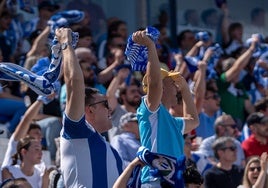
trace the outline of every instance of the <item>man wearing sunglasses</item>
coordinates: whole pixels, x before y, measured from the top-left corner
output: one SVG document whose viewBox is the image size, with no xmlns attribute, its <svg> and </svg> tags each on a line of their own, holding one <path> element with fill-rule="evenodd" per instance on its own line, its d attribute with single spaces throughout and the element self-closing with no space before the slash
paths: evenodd
<svg viewBox="0 0 268 188">
<path fill-rule="evenodd" d="M 213 164 L 217 164 L 218 161 L 216 156 L 211 147 L 211 146 L 215 141 L 216 140 L 222 137 L 227 136 L 234 138 L 236 138 L 237 134 L 237 128 L 236 123 L 232 117 L 232 116 L 225 114 L 223 114 L 216 119 L 214 126 L 215 134 L 203 140 L 200 146 L 198 151 L 208 157 L 209 161 Z M 237 148 L 236 151 L 237 156 L 235 162 L 234 160 L 234 164 L 243 166 L 245 165 L 245 155 L 239 141 L 235 139 L 235 141 L 234 142 Z"/>
<path fill-rule="evenodd" d="M 236 153 L 237 147 L 235 143 L 235 139 L 231 137 L 224 137 L 226 136 L 218 138 L 213 144 L 212 147 L 216 157 L 218 161 L 215 166 L 214 166 L 207 171 L 206 172 L 204 177 L 205 181 L 206 182 L 204 184 L 206 188 L 237 188 L 237 186 L 241 183 L 243 175 L 243 169 L 237 165 L 232 164 L 236 161 L 237 156 Z"/>
<path fill-rule="evenodd" d="M 61 167 L 65 187 L 98 187 L 105 188 L 112 187 L 117 178 L 121 174 L 123 165 L 122 160 L 119 155 L 100 134 L 109 130 L 112 126 L 110 110 L 106 97 L 98 92 L 98 90 L 91 88 L 85 88 L 84 80 L 82 71 L 71 44 L 72 40 L 71 33 L 71 29 L 67 28 L 61 28 L 56 30 L 56 35 L 60 44 L 66 43 L 62 49 L 64 78 L 66 85 L 67 97 L 65 111 L 63 117 L 63 126 L 60 139 Z"/>
</svg>

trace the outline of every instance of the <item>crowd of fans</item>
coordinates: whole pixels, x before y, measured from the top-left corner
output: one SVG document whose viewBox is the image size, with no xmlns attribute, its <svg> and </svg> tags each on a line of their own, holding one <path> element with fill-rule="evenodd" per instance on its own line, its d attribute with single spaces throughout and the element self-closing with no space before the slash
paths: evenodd
<svg viewBox="0 0 268 188">
<path fill-rule="evenodd" d="M 265 22 L 265 11 L 259 7 L 252 10 L 251 17 L 252 25 L 246 26 L 239 22 L 232 21 L 227 4 L 223 3 L 218 7 L 221 12 L 217 24 L 208 16 L 216 17 L 214 8 L 202 12 L 203 25 L 198 24 L 196 11 L 192 9 L 185 11 L 185 23 L 177 37 L 177 49 L 171 47 L 166 23 L 161 22 L 162 12 L 159 17 L 159 22 L 152 25 L 160 32 L 156 42 L 148 36 L 148 28 L 140 28 L 130 36 L 125 21 L 115 17 L 109 18 L 106 23 L 107 29 L 105 34 L 96 37 L 100 29 L 97 23 L 91 24 L 91 17 L 102 13 L 95 11 L 92 16 L 89 12 L 81 12 L 82 17 L 69 23 L 68 28 L 53 30 L 54 26 L 60 25 L 55 15 L 60 15 L 64 17 L 68 13 L 57 14 L 62 11 L 59 6 L 48 1 L 42 1 L 38 6 L 39 17 L 22 23 L 6 0 L 0 2 L 0 59 L 2 63 L 11 62 L 35 73 L 39 71 L 38 66 L 51 64 L 51 37 L 57 36 L 62 49 L 63 63 L 58 89 L 47 97 L 40 96 L 25 83 L 4 80 L 0 69 L 0 121 L 9 141 L 7 150 L 1 166 L 1 180 L 3 188 L 22 183 L 27 187 L 97 187 L 126 187 L 135 168 L 144 165 L 140 178 L 140 187 L 174 187 L 173 183 L 168 182 L 163 176 L 154 177 L 150 173 L 151 166 L 136 157 L 141 145 L 153 152 L 177 158 L 185 154 L 186 159 L 186 169 L 193 166 L 197 173 L 196 177 L 188 178 L 184 177 L 185 187 L 219 188 L 224 187 L 236 188 L 267 187 L 268 183 L 268 36 L 261 28 Z M 147 48 L 146 70 L 136 71 L 124 52 L 131 41 Z M 72 32 L 79 32 L 79 38 L 75 49 L 71 48 Z M 74 4 L 70 4 L 66 9 L 76 8 Z M 68 12 L 69 17 L 75 15 Z"/>
</svg>

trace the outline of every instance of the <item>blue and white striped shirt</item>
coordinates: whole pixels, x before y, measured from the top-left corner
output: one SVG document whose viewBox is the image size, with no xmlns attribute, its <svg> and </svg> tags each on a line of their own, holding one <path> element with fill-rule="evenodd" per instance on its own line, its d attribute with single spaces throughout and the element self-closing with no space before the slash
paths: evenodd
<svg viewBox="0 0 268 188">
<path fill-rule="evenodd" d="M 112 187 L 114 183 L 119 176 L 122 172 L 123 168 L 122 160 L 114 148 L 113 149 L 107 141 L 97 132 L 94 129 L 91 125 L 87 123 L 84 116 L 77 122 L 70 120 L 64 113 L 63 122 L 63 127 L 61 133 L 61 140 L 60 144 L 61 156 L 61 168 L 63 175 L 65 187 L 69 187 L 106 188 Z"/>
</svg>

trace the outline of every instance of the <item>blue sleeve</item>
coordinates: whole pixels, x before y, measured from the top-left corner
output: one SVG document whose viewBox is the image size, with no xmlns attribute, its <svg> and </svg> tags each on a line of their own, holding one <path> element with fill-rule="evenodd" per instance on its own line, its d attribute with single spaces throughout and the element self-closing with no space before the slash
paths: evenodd
<svg viewBox="0 0 268 188">
<path fill-rule="evenodd" d="M 63 121 L 63 137 L 66 139 L 73 139 L 86 138 L 90 137 L 94 133 L 92 129 L 91 129 L 86 125 L 85 116 L 84 116 L 78 121 L 74 121 L 68 118 L 66 114 L 64 112 Z"/>
</svg>

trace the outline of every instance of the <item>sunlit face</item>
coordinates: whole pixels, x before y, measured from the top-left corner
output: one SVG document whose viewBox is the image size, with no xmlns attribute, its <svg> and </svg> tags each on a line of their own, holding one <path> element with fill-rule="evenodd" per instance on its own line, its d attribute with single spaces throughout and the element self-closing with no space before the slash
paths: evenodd
<svg viewBox="0 0 268 188">
<path fill-rule="evenodd" d="M 137 85 L 132 85 L 128 86 L 128 87 L 126 91 L 126 94 L 124 98 L 126 103 L 127 103 L 133 106 L 138 106 L 140 104 L 141 100 L 141 95 L 140 90 Z"/>
<path fill-rule="evenodd" d="M 249 166 L 248 172 L 247 173 L 247 177 L 249 181 L 252 184 L 250 185 L 254 185 L 255 184 L 260 173 L 260 171 L 261 167 L 259 162 L 252 162 Z"/>
<path fill-rule="evenodd" d="M 38 140 L 33 140 L 32 139 L 31 144 L 27 150 L 26 149 L 22 149 L 24 150 L 23 153 L 23 162 L 29 161 L 28 162 L 32 164 L 34 164 L 32 165 L 39 164 L 41 162 L 42 154 L 42 149 L 41 142 Z"/>
<path fill-rule="evenodd" d="M 90 122 L 96 130 L 100 133 L 106 132 L 107 131 L 112 128 L 111 113 L 111 111 L 108 104 L 107 99 L 106 97 L 100 94 L 96 94 L 94 97 L 95 99 L 93 103 L 86 106 L 88 107 L 85 108 L 91 108 L 86 111 L 88 111 L 90 110 L 92 122 Z"/>
</svg>

